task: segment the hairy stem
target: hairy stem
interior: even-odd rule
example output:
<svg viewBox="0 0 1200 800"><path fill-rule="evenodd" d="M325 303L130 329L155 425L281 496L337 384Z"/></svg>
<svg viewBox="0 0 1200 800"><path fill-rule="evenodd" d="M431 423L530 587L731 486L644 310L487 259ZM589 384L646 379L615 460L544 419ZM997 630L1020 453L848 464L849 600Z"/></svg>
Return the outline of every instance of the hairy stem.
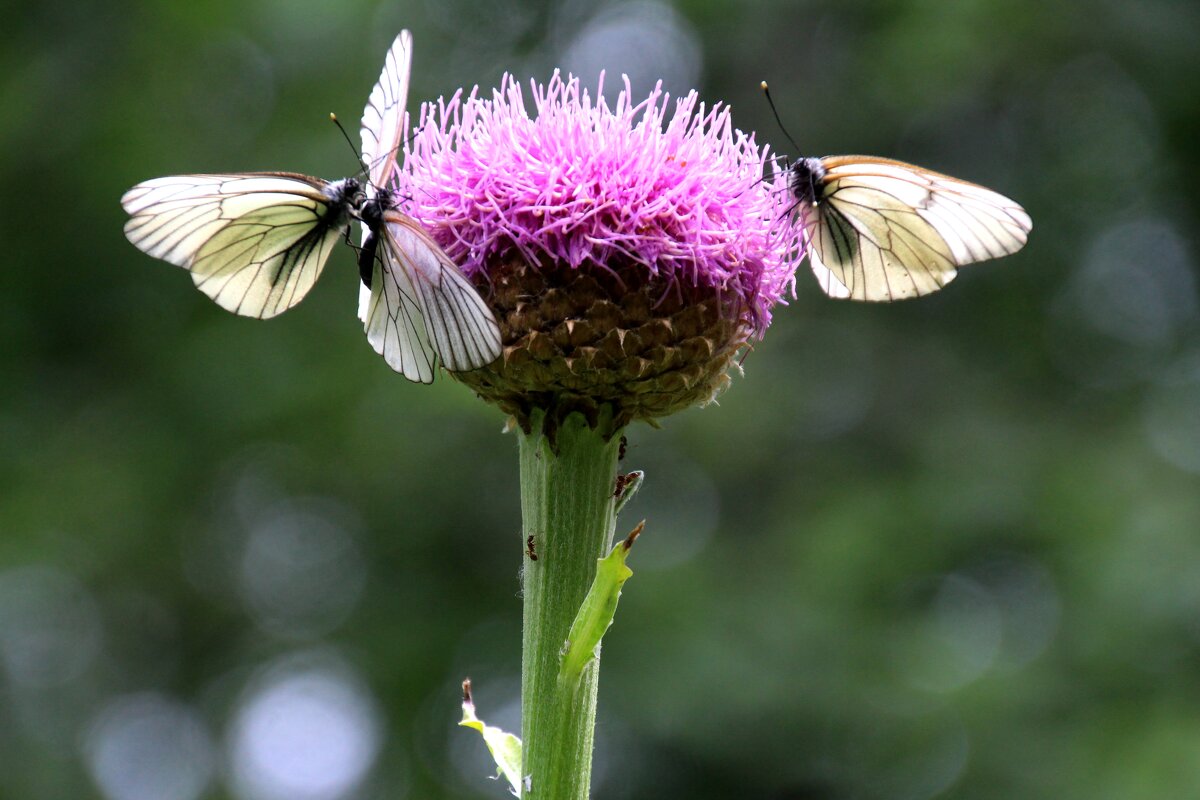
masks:
<svg viewBox="0 0 1200 800"><path fill-rule="evenodd" d="M613 487L617 459L619 432L607 440L575 413L555 431L552 444L537 417L531 433L520 435L520 463L524 558L523 581L524 610L523 621L522 699L523 774L528 780L522 797L543 800L586 800L589 791L599 667L598 659L584 670L580 682L559 686L560 653L597 570L597 560L608 553L615 526Z"/></svg>

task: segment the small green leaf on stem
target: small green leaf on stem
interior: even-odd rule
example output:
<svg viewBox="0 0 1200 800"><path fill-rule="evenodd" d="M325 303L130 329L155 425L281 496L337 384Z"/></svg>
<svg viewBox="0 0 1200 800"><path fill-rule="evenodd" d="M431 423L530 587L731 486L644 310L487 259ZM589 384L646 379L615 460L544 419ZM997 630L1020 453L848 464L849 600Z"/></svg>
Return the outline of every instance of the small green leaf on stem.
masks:
<svg viewBox="0 0 1200 800"><path fill-rule="evenodd" d="M560 688L569 689L576 685L584 668L596 657L601 640L612 623L623 584L634 573L625 564L630 549L646 525L643 519L624 540L616 545L608 556L598 560L596 576L573 622L560 667L558 680Z"/></svg>
<svg viewBox="0 0 1200 800"><path fill-rule="evenodd" d="M477 718L471 692L471 683L469 678L463 681L462 719L458 725L478 730L482 736L497 765L497 774L503 776L508 782L513 795L519 798L522 792L521 768L522 760L522 743L519 737L493 726L487 725Z"/></svg>

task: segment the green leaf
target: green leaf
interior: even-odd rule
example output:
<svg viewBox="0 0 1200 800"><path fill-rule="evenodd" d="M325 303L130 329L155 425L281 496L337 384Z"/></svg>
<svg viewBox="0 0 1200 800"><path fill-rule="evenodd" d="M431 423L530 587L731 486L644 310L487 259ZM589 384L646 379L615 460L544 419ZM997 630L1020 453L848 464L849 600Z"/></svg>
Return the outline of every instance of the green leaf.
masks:
<svg viewBox="0 0 1200 800"><path fill-rule="evenodd" d="M482 736L497 766L497 775L501 775L508 781L512 794L516 797L521 797L523 783L521 774L522 756L522 743L520 738L499 728L487 725L476 716L472 697L470 679L463 681L463 700L462 705L463 717L459 725L477 730Z"/></svg>
<svg viewBox="0 0 1200 800"><path fill-rule="evenodd" d="M634 573L625 564L630 549L646 524L643 519L624 540L616 545L608 556L598 560L596 576L572 624L560 667L558 681L561 688L574 688L584 668L597 657L601 640L613 621L623 584Z"/></svg>

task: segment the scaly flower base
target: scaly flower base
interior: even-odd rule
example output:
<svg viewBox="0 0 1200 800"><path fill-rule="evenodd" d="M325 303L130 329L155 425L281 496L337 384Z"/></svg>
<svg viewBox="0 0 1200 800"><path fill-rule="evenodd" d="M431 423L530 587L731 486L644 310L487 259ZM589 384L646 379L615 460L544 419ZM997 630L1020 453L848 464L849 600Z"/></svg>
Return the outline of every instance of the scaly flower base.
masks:
<svg viewBox="0 0 1200 800"><path fill-rule="evenodd" d="M478 275L474 282L498 318L504 346L502 358L477 370L456 374L457 379L514 417L528 433L533 412L544 411L543 426L553 444L554 430L569 413L580 412L607 437L636 420L653 420L715 399L731 382L727 373L737 353L753 335L744 301L737 292L722 294L652 276L642 264L585 268L546 265L530 266L517 257L490 266L486 279ZM602 427L599 419L603 408L613 409Z"/></svg>

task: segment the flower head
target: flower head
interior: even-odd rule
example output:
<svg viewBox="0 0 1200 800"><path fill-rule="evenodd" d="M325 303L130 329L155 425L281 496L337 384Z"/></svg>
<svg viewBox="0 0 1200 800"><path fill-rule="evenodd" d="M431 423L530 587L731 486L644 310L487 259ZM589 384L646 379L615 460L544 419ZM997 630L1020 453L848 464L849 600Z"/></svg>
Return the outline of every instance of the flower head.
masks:
<svg viewBox="0 0 1200 800"><path fill-rule="evenodd" d="M524 422L532 409L596 415L602 405L612 406L617 425L709 401L728 381L725 373L738 349L769 326L772 306L792 289L800 232L783 223L786 179L764 179L767 151L732 125L728 107L705 107L692 92L672 104L660 87L635 104L627 81L614 106L556 73L545 87L532 83L532 114L519 84L507 77L489 100L472 93L424 106L395 188L410 199L406 210L423 223L480 288L497 314L505 341L505 357L490 366L458 377Z"/></svg>

